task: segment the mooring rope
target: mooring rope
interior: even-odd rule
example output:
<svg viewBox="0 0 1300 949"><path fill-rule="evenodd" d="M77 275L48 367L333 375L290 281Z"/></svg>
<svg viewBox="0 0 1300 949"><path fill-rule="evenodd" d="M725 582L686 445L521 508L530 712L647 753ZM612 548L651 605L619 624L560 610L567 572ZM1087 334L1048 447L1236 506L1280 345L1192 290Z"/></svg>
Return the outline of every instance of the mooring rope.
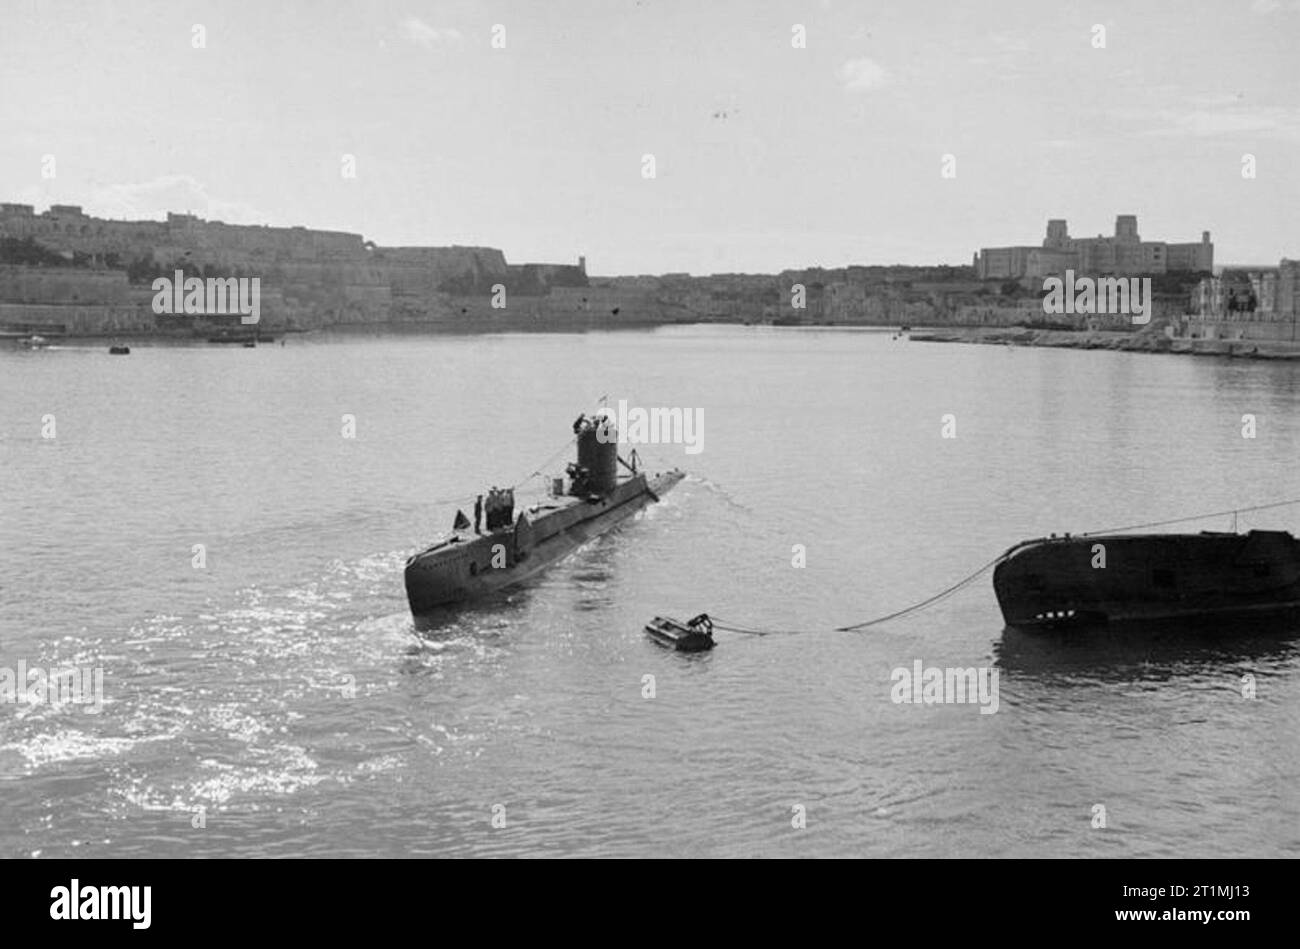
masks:
<svg viewBox="0 0 1300 949"><path fill-rule="evenodd" d="M762 636L767 635L803 635L820 631L798 630L756 629L730 624L723 620L710 614L714 629L737 633Z"/></svg>
<svg viewBox="0 0 1300 949"><path fill-rule="evenodd" d="M534 470L519 481L509 486L510 491L525 484L533 478L541 475L555 460L563 455L577 440L577 432L560 447L560 448L538 466ZM607 395L600 397L600 407L603 408L608 396ZM599 409L593 409L583 415L595 414Z"/></svg>
<svg viewBox="0 0 1300 949"><path fill-rule="evenodd" d="M1096 531L1073 535L1079 537L1089 537L1113 533L1120 533L1128 531L1169 525L1181 523L1187 523L1214 518L1253 512L1300 504L1300 498L1247 507L1232 509L1200 515L1185 517Z"/></svg>
<svg viewBox="0 0 1300 949"><path fill-rule="evenodd" d="M970 575L935 595L896 612L860 623L836 628L836 632L850 632L862 629L921 610L942 600L964 588L1001 562L1007 557L1007 553L1003 553L987 563Z"/></svg>
<svg viewBox="0 0 1300 949"><path fill-rule="evenodd" d="M523 486L535 478L543 475L552 464L570 450L577 440L576 432L558 449L531 472L516 482L507 486L508 490L512 491ZM455 505L458 509L463 505L472 505L478 497L478 492L454 497L432 499L423 503L431 506L440 507ZM604 408L608 398L607 394L599 399L599 408L590 410L583 415L594 415L600 408Z"/></svg>
<svg viewBox="0 0 1300 949"><path fill-rule="evenodd" d="M834 632L854 632L914 613L933 605L960 591L1007 558L1012 551L1008 550L982 566L978 570L933 596L900 610L859 623L833 628ZM1204 514L1071 535L1075 537L1091 537L1128 531L1191 522L1230 515L1235 515L1300 504L1300 498ZM714 628L722 630L753 635L800 634L809 631L762 629L730 623L714 617Z"/></svg>
<svg viewBox="0 0 1300 949"><path fill-rule="evenodd" d="M1005 553L982 566L979 570L940 592L913 605L877 618L847 626L834 627L832 631L839 632L852 632L915 612L934 604L955 593L973 582L1006 557ZM777 629L764 629L741 625L715 616L711 616L715 629L738 633L754 635L802 635L820 631Z"/></svg>
<svg viewBox="0 0 1300 949"><path fill-rule="evenodd" d="M426 506L439 509L451 506L461 510L465 507L472 507L479 496L478 491L465 495L430 499L423 502ZM568 442L534 470L531 474L507 488L512 491L520 487L539 475L558 457L568 450L573 443L575 439L571 438Z"/></svg>
<svg viewBox="0 0 1300 949"><path fill-rule="evenodd" d="M514 484L510 485L510 489L512 490L525 484L533 478L542 474L544 470L550 466L552 462L564 454L573 445L576 440L576 435L571 438L559 449L539 465L533 472Z"/></svg>

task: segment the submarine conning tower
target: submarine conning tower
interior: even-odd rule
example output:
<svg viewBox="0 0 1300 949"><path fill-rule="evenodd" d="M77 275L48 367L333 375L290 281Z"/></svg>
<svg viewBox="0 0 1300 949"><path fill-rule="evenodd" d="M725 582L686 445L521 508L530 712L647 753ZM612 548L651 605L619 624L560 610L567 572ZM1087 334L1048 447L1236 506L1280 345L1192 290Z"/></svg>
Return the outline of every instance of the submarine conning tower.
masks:
<svg viewBox="0 0 1300 949"><path fill-rule="evenodd" d="M606 414L597 414L591 417L582 416L573 424L577 440L577 466L586 472L585 484L580 484L575 478L574 493L591 493L604 495L613 491L617 486L618 452L618 432L613 420Z"/></svg>

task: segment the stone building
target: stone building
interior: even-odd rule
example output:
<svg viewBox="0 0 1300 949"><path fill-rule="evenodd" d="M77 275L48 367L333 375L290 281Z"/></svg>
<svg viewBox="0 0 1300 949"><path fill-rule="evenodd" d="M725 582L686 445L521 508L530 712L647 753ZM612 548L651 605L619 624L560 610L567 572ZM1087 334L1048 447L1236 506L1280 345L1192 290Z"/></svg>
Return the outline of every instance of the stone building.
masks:
<svg viewBox="0 0 1300 949"><path fill-rule="evenodd" d="M983 280L1037 280L1071 270L1078 274L1131 275L1155 275L1173 272L1208 272L1213 270L1213 245L1208 231L1204 231L1200 242L1173 244L1141 240L1135 215L1118 215L1114 235L1091 238L1076 238L1069 235L1067 222L1062 219L1050 219L1041 247L1019 246L981 249L973 258L977 276Z"/></svg>
<svg viewBox="0 0 1300 949"><path fill-rule="evenodd" d="M1294 321L1300 309L1300 261L1283 259L1276 268L1257 269L1241 268L1226 268L1220 274L1202 279L1192 291L1190 312L1198 316L1263 322L1280 321Z"/></svg>

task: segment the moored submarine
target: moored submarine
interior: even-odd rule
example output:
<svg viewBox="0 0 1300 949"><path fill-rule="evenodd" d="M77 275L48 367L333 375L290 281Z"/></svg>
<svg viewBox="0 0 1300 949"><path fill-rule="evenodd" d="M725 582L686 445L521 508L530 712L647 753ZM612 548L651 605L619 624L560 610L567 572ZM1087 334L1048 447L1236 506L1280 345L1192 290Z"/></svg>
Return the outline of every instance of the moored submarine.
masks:
<svg viewBox="0 0 1300 949"><path fill-rule="evenodd" d="M504 492L505 501L489 505L486 530L480 534L459 517L454 531L407 560L404 577L410 610L417 620L435 613L439 608L479 598L526 580L658 499L686 476L678 469L649 476L641 470L634 451L630 463L618 456L618 431L611 417L600 413L592 417L581 415L573 425L577 446L577 461L567 466L567 478L555 478L550 497L514 515L512 492Z"/></svg>
<svg viewBox="0 0 1300 949"><path fill-rule="evenodd" d="M1035 628L1300 611L1300 541L1285 531L1253 530L1246 533L1204 532L1197 534L1124 534L1051 537L1022 542L1006 552L994 571L993 585L1006 624L1016 628Z"/></svg>

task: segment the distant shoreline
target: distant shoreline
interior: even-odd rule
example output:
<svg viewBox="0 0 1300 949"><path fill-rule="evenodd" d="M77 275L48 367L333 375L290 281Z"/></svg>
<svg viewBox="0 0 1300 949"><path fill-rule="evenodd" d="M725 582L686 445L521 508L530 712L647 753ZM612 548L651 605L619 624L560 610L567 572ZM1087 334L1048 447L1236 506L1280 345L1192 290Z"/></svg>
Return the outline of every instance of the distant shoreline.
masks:
<svg viewBox="0 0 1300 949"><path fill-rule="evenodd" d="M488 335L496 333L567 334L594 332L638 331L669 327L706 326L723 326L785 330L790 329L833 329L893 333L899 332L899 325L822 322L784 323L708 319L667 321L629 320L614 322L575 322L539 325L533 320L521 319L486 325L482 322L456 321L423 323L406 321L342 323L307 329L262 326L262 332L275 342L265 342L261 345L278 345L282 339L332 336L395 336ZM136 330L111 333L36 333L52 344L63 342L105 342L120 341L174 344L194 344L238 348L234 342L211 343L205 335L177 332ZM7 334L0 337L0 345L6 342L15 344L33 334Z"/></svg>
<svg viewBox="0 0 1300 949"><path fill-rule="evenodd" d="M709 320L590 322L540 325L530 320L503 320L488 326L478 320L430 323L396 322L370 322L337 324L311 329L289 328L264 328L269 341L259 341L260 346L278 346L294 338L468 336L510 333L551 334L633 331L671 327L721 326L773 330L849 330L879 333L905 333L912 342L947 343L1168 354L1272 360L1300 360L1300 344L1270 341L1172 338L1153 330L1139 332L1038 329L1022 327L919 326L905 330L902 326L821 321L794 323L763 321ZM56 334L45 337L48 343L107 344L118 341L139 344L241 348L232 342L214 343L202 336L177 333L140 331L102 334ZM19 347L19 337L0 338L0 346Z"/></svg>
<svg viewBox="0 0 1300 949"><path fill-rule="evenodd" d="M1068 330L1036 330L1023 327L954 327L950 328L932 328L911 335L911 340L918 342L1021 346L1031 347L1114 351L1202 356L1223 356L1237 358L1285 360L1300 359L1300 344L1243 339L1239 340L1172 338L1158 332L1140 332Z"/></svg>

